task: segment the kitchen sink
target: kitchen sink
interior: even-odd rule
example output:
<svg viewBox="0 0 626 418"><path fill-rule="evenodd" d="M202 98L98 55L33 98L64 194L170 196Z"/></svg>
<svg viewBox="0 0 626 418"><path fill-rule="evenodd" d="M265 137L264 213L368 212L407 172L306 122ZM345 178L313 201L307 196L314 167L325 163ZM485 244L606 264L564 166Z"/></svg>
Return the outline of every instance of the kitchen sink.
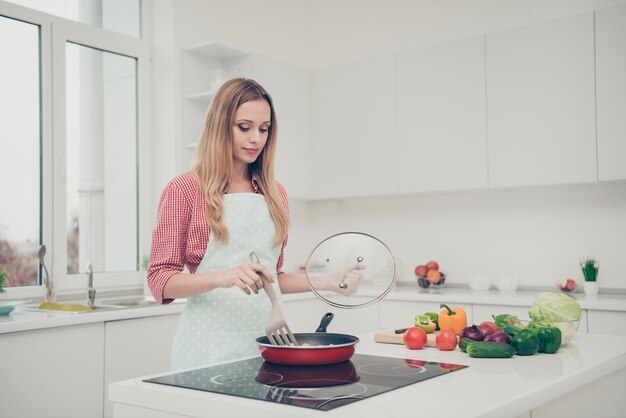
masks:
<svg viewBox="0 0 626 418"><path fill-rule="evenodd" d="M52 314L84 314L89 313L123 309L134 308L158 306L161 305L157 302L143 297L139 298L135 297L136 298L126 298L102 300L94 306L91 307L91 310L80 310L80 308L75 310L65 310L50 308L52 309L46 308L41 309L36 305L20 307L20 310L32 312L38 312ZM74 304L84 306L87 304L83 303L77 303L64 303L61 305L70 305Z"/></svg>
<svg viewBox="0 0 626 418"><path fill-rule="evenodd" d="M125 308L134 307L142 307L159 306L160 304L154 300L150 300L143 298L138 299L131 299L109 300L105 301L105 303L119 307L127 307Z"/></svg>
<svg viewBox="0 0 626 418"><path fill-rule="evenodd" d="M36 306L23 307L19 310L25 311L46 313L53 314L83 314L96 312L100 312L110 310L114 310L123 308L122 306L110 305L96 305L91 307L91 310L72 310L50 309L41 309Z"/></svg>

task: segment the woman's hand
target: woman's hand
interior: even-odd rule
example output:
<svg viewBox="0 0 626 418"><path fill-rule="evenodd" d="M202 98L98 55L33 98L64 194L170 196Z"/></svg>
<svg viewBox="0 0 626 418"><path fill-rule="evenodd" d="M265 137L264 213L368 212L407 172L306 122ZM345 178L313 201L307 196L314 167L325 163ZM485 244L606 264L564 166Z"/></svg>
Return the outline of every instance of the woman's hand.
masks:
<svg viewBox="0 0 626 418"><path fill-rule="evenodd" d="M247 263L243 263L236 267L223 272L220 287L227 288L236 286L249 295L252 293L258 294L259 290L263 288L263 283L259 274L265 275L269 282L273 283L274 279L270 272L263 264L249 262Z"/></svg>
<svg viewBox="0 0 626 418"><path fill-rule="evenodd" d="M345 296L351 296L357 291L364 276L362 271L367 267L362 264L355 264L340 270L326 277L324 285L324 290L330 290Z"/></svg>

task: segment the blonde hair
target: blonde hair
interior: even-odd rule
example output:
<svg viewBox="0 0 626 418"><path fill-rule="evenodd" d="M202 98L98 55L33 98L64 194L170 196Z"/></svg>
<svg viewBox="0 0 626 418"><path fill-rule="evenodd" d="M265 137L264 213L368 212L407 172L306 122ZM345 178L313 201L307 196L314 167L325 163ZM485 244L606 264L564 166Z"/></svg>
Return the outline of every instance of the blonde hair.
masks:
<svg viewBox="0 0 626 418"><path fill-rule="evenodd" d="M213 98L206 117L202 134L197 148L195 169L206 200L205 215L212 234L219 242L228 242L229 232L223 220L223 196L232 173L233 154L232 135L232 127L237 109L245 102L256 100L265 100L270 106L271 116L267 142L255 162L249 164L250 171L256 178L258 185L266 200L276 230L273 245L278 246L288 234L288 217L279 195L274 175L274 161L277 133L277 121L272 99L268 92L254 80L242 78L236 78L223 83Z"/></svg>

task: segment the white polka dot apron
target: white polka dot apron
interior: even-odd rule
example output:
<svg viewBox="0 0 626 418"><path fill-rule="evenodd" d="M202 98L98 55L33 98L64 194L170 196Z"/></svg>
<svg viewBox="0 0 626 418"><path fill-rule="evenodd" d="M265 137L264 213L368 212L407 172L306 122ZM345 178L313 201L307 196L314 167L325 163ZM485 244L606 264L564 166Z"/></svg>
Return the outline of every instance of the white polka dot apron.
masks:
<svg viewBox="0 0 626 418"><path fill-rule="evenodd" d="M256 338L264 335L264 327L272 305L264 291L255 294L247 295L238 286L229 288L220 288L188 298L186 309L182 314L172 348L172 369L176 370L196 367L243 357L248 357L259 353ZM255 251L261 262L274 274L281 246L273 247L275 227L263 195L255 193L224 194L223 206L224 221L229 231L229 241L225 245L210 237L203 259L195 273L226 270L249 261L250 251ZM279 294L277 280L273 285Z"/></svg>

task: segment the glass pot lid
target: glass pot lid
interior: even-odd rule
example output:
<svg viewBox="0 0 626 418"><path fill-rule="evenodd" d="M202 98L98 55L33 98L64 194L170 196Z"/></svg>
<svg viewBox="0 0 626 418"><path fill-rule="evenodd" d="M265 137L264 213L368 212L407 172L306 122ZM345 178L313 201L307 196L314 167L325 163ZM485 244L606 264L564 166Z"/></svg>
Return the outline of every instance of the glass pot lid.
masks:
<svg viewBox="0 0 626 418"><path fill-rule="evenodd" d="M395 282L396 274L396 266L394 258L389 249L382 241L368 234L357 232L345 232L328 237L315 247L309 257L306 264L306 276L310 287L317 297L330 305L341 308L354 308L367 306L380 300L391 290Z"/></svg>

